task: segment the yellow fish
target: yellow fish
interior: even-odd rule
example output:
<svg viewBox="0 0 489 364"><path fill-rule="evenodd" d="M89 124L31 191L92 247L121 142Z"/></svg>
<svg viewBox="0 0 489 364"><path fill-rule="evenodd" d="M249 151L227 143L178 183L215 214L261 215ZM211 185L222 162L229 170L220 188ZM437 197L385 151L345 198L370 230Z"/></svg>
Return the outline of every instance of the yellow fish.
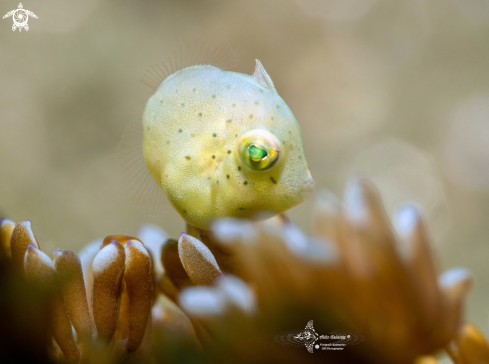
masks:
<svg viewBox="0 0 489 364"><path fill-rule="evenodd" d="M256 68L253 76L224 70L208 64L201 64L185 67L168 75L149 99L144 110L142 121L143 135L142 148L146 167L155 182L165 193L169 201L187 223L194 227L208 230L215 219L222 218L259 218L279 214L302 202L311 194L314 183L308 168L302 144L300 127L288 106L278 94L271 79L260 62L256 59Z"/></svg>

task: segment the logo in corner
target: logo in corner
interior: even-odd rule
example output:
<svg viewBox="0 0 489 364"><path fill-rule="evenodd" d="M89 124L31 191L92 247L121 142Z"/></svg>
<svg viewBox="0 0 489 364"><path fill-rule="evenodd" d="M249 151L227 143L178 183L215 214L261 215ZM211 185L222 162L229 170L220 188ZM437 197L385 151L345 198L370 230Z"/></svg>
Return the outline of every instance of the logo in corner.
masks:
<svg viewBox="0 0 489 364"><path fill-rule="evenodd" d="M32 12L28 10L23 9L23 7L22 3L19 3L18 8L11 11L4 15L3 19L10 17L11 15L13 19L13 23L12 30L15 31L18 27L19 33L23 27L27 32L29 30L28 21L29 16L30 16L37 19L39 17Z"/></svg>
<svg viewBox="0 0 489 364"><path fill-rule="evenodd" d="M313 320L310 320L307 324L305 329L297 335L293 337L297 339L302 342L303 342L307 349L310 353L313 353L313 348L316 341L318 340L319 336L315 331L313 325Z"/></svg>

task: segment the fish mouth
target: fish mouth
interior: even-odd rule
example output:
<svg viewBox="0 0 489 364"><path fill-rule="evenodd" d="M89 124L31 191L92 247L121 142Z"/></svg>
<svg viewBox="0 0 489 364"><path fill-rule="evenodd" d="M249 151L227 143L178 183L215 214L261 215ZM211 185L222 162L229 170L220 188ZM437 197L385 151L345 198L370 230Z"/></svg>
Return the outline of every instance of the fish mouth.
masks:
<svg viewBox="0 0 489 364"><path fill-rule="evenodd" d="M308 178L304 183L300 191L300 200L303 201L307 200L308 198L312 196L315 184L316 183L312 176L309 174Z"/></svg>

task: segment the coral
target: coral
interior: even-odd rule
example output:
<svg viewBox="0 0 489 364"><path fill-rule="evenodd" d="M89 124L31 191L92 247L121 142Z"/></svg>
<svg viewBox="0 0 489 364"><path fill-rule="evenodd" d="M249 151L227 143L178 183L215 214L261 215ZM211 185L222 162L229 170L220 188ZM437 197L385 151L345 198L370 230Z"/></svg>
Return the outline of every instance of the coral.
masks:
<svg viewBox="0 0 489 364"><path fill-rule="evenodd" d="M47 313L47 321L44 337L53 337L52 343L46 343L44 353L49 352L53 360L65 363L120 362L127 359L147 356L150 338L148 321L151 321L151 308L155 298L153 287L155 277L151 255L138 239L123 235L109 236L97 244L99 249L91 249L93 255L83 258L90 261L83 273L81 260L76 253L66 250L54 250L54 262L41 250L28 221L15 224L9 220L2 220L0 231L3 257L11 262L11 270L24 279L21 289L33 285L50 295L45 303L50 309ZM83 277L89 277L88 285ZM43 337L37 337L38 341L43 341ZM23 312L15 312L17 316Z"/></svg>
<svg viewBox="0 0 489 364"><path fill-rule="evenodd" d="M444 350L456 364L489 363L489 346L478 329L464 320L464 301L472 282L471 272L465 268L453 268L439 275L437 270L425 225L417 208L409 203L400 207L391 225L375 187L366 179L355 179L348 184L343 203L328 191L318 194L312 215L313 235L307 236L283 215L259 223L233 219L216 221L211 231L190 228L177 241L145 230L146 245L139 239L124 235L112 235L88 245L79 255L69 250L55 250L53 261L43 252L32 231L30 221L16 223L3 218L0 225L1 311L8 313L8 338L1 339L2 358L25 358L38 362L83 363L158 362L275 363L316 362L341 363L436 363L435 355ZM344 348L340 351L318 349L325 336L343 337ZM150 247L161 248L161 266L154 259ZM34 349L23 353L24 342Z"/></svg>

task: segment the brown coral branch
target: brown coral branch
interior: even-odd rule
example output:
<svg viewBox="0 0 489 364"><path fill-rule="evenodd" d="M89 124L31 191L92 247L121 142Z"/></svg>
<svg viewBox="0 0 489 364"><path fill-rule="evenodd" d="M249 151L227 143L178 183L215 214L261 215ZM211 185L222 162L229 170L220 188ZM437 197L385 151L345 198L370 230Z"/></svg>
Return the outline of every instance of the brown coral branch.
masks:
<svg viewBox="0 0 489 364"><path fill-rule="evenodd" d="M118 315L119 313L119 301L121 290L122 277L124 272L125 256L124 247L114 239L110 244L101 249L94 259L92 265L94 279L92 300L94 319L98 334L98 338L107 344L111 341L116 329Z"/></svg>
<svg viewBox="0 0 489 364"><path fill-rule="evenodd" d="M41 249L32 231L30 221L27 221L16 224L12 234L10 244L12 261L14 265L18 269L22 271L24 263L24 256L27 249L28 245L32 245L38 249Z"/></svg>
<svg viewBox="0 0 489 364"><path fill-rule="evenodd" d="M168 290L169 296L172 300L175 295L172 293L172 289L169 283L178 290L182 289L189 286L194 286L186 271L180 259L178 249L178 241L173 239L168 239L161 249L161 260L165 273L162 279L161 283L165 287L165 291Z"/></svg>
<svg viewBox="0 0 489 364"><path fill-rule="evenodd" d="M54 263L58 277L60 289L70 320L77 334L77 340L82 351L82 355L81 362L84 363L90 361L90 347L92 344L92 324L89 312L88 304L80 259L78 258L77 254L72 251L66 250L54 250Z"/></svg>
<svg viewBox="0 0 489 364"><path fill-rule="evenodd" d="M11 255L11 250L10 245L11 237L15 227L15 223L12 221L8 219L4 218L0 219L0 253L9 256Z"/></svg>
<svg viewBox="0 0 489 364"><path fill-rule="evenodd" d="M143 244L138 241L132 240L127 242L125 247L126 257L126 266L124 276L129 298L129 335L127 345L127 352L134 352L141 344L145 331L148 318L150 315L153 293L150 257Z"/></svg>
<svg viewBox="0 0 489 364"><path fill-rule="evenodd" d="M53 336L68 362L73 363L77 363L80 357L80 353L73 337L71 325L62 296L58 289L57 276L54 264L48 256L32 245L28 245L25 257L25 269L26 277L37 284L42 285L55 290L53 305L53 321L52 328Z"/></svg>
<svg viewBox="0 0 489 364"><path fill-rule="evenodd" d="M182 233L178 243L178 252L183 265L188 275L194 284L199 285L212 285L222 278L223 276L214 256L208 248L199 240L189 235Z"/></svg>

